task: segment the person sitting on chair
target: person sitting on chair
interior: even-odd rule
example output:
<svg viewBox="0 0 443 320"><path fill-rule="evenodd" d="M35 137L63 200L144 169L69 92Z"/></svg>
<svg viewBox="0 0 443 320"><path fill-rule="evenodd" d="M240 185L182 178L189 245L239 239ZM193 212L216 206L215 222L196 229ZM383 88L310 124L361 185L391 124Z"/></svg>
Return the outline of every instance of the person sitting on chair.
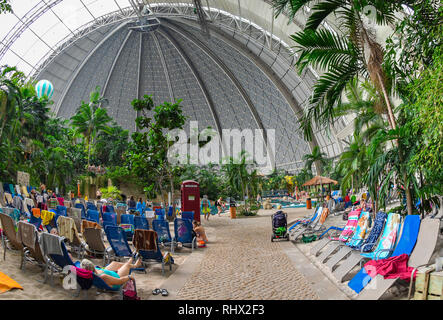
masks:
<svg viewBox="0 0 443 320"><path fill-rule="evenodd" d="M135 281L133 276L129 274L130 270L134 268L139 268L142 264L141 259L138 259L134 265L133 262L133 258L130 258L126 263L116 262L114 261L104 268L96 267L91 261L87 259L82 259L80 268L94 272L97 275L109 286L113 288L114 290L118 290L120 286L131 280Z"/></svg>
<svg viewBox="0 0 443 320"><path fill-rule="evenodd" d="M197 239L197 241L204 241L206 244L208 241L208 239L206 235L205 230L201 224L201 223L195 220L193 220L193 231L195 232Z"/></svg>

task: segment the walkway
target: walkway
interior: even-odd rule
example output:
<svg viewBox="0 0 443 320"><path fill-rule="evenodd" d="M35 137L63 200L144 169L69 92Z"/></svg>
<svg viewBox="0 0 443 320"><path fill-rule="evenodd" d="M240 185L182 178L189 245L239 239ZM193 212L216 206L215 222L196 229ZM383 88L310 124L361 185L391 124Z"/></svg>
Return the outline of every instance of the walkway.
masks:
<svg viewBox="0 0 443 320"><path fill-rule="evenodd" d="M210 241L206 249L197 249L177 270L173 275L163 283L162 287L168 288L170 295L167 299L187 299L194 300L203 299L216 300L252 299L281 300L306 300L327 299L324 288L319 289L315 282L325 283L324 274L308 272L304 275L300 271L296 261L303 261L304 267L319 272L314 266L309 267L310 263L306 260L301 252L290 242L271 242L271 222L270 213L262 210L260 216L231 220L228 214L224 214L220 217L212 216L209 221L203 221ZM307 214L306 209L297 209L289 215L288 220ZM343 298L336 288L332 288L333 296ZM151 297L150 299L165 299L165 297ZM330 282L328 287L335 287Z"/></svg>

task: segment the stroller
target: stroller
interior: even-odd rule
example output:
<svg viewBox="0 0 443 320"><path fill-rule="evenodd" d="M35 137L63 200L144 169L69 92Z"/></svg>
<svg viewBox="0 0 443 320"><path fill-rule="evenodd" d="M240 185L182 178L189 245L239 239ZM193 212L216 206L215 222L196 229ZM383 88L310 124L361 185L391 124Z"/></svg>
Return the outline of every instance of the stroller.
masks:
<svg viewBox="0 0 443 320"><path fill-rule="evenodd" d="M287 213L286 213L282 211L277 211L276 213L271 216L272 222L272 229L273 233L271 237L271 242L273 242L275 238L276 239L284 239L288 241L289 241L289 234L287 231Z"/></svg>

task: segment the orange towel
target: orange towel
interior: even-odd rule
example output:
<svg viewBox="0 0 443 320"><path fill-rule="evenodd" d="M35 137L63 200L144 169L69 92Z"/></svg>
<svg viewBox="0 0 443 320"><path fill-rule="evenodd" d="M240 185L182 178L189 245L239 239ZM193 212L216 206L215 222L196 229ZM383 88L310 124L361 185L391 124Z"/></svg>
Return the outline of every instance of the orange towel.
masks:
<svg viewBox="0 0 443 320"><path fill-rule="evenodd" d="M41 214L41 212L39 208L33 208L32 211L33 216L37 218L40 218Z"/></svg>
<svg viewBox="0 0 443 320"><path fill-rule="evenodd" d="M324 208L321 215L320 220L320 224L323 224L328 216L329 214L329 210L328 208Z"/></svg>
<svg viewBox="0 0 443 320"><path fill-rule="evenodd" d="M0 293L3 293L15 288L24 290L23 289L17 282L6 275L4 273L0 272Z"/></svg>

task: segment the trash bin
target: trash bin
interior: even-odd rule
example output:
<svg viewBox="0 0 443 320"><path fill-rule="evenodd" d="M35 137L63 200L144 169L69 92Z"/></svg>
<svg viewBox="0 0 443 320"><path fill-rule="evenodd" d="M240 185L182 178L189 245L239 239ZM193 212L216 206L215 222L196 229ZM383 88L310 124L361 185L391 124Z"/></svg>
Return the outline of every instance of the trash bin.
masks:
<svg viewBox="0 0 443 320"><path fill-rule="evenodd" d="M312 209L312 205L311 198L307 198L306 203L306 208L308 209Z"/></svg>
<svg viewBox="0 0 443 320"><path fill-rule="evenodd" d="M236 206L235 202L231 197L230 204L230 215L231 219L235 219L236 217Z"/></svg>

